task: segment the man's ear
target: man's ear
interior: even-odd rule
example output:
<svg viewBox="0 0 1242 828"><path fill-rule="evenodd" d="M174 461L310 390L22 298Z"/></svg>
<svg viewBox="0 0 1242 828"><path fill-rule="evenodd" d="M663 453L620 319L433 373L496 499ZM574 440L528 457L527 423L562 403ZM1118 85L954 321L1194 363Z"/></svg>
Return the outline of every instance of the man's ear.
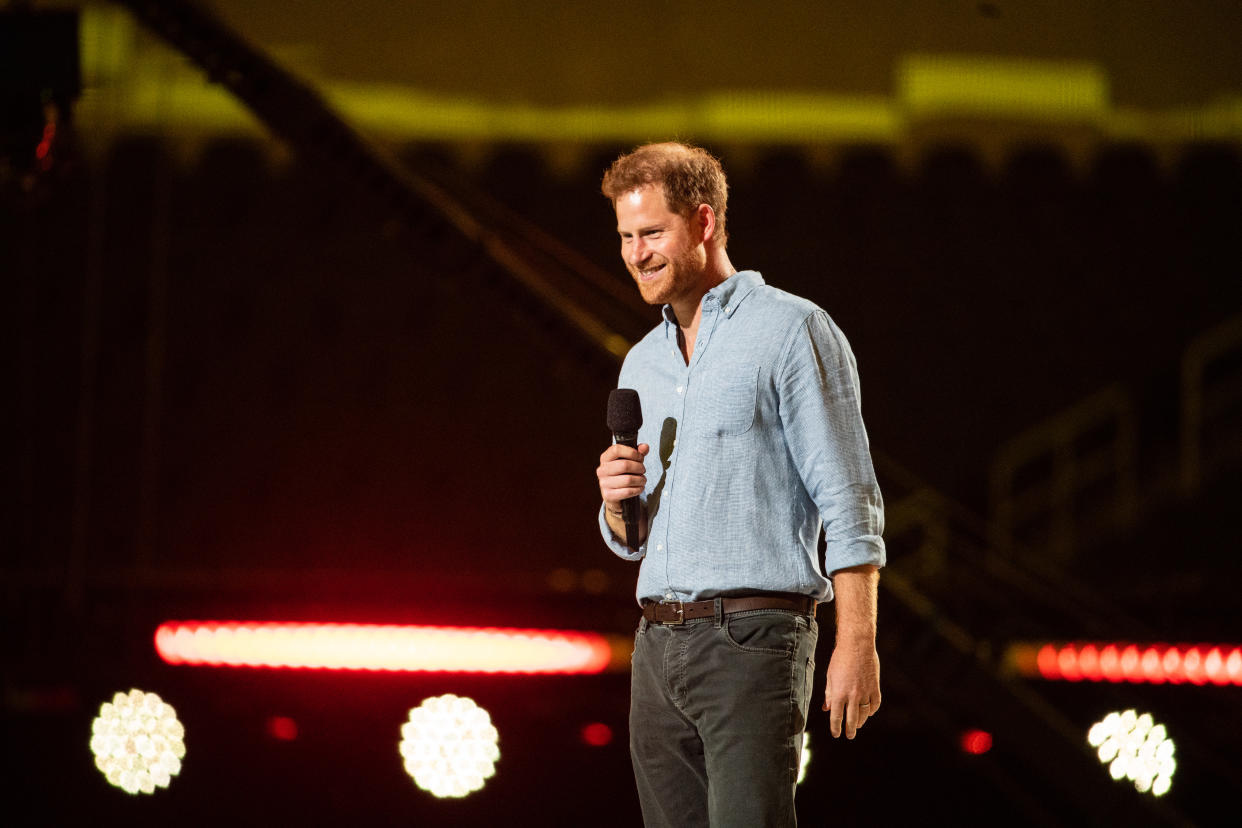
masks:
<svg viewBox="0 0 1242 828"><path fill-rule="evenodd" d="M700 230L701 236L701 240L705 243L715 238L717 226L714 211L709 205L704 203L698 206L695 216L695 220Z"/></svg>

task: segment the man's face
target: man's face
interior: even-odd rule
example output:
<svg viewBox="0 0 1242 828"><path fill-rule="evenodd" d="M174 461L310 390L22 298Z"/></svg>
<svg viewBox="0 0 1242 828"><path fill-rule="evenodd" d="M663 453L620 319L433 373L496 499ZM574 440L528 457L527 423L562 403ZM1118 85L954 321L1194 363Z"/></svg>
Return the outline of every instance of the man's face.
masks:
<svg viewBox="0 0 1242 828"><path fill-rule="evenodd" d="M696 301L702 296L706 270L706 255L700 226L693 215L684 217L669 210L661 186L651 185L629 191L618 198L615 205L622 256L645 301L650 304L676 303L680 300Z"/></svg>

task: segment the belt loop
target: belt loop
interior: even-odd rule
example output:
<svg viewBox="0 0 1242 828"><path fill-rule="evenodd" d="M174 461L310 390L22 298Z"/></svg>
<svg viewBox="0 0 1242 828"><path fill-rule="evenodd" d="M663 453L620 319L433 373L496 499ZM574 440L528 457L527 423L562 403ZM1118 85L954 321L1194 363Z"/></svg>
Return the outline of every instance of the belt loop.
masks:
<svg viewBox="0 0 1242 828"><path fill-rule="evenodd" d="M645 615L640 618L639 633L645 633L650 623Z"/></svg>
<svg viewBox="0 0 1242 828"><path fill-rule="evenodd" d="M722 609L723 599L720 597L716 597L713 602L714 604L714 622L717 629L721 628L723 623L723 613Z"/></svg>

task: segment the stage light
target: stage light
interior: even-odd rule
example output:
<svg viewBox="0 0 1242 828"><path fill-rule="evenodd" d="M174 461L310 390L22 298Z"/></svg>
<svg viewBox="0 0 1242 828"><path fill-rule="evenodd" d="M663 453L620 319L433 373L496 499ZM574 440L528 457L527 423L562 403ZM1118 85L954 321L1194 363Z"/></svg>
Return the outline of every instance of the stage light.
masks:
<svg viewBox="0 0 1242 828"><path fill-rule="evenodd" d="M110 784L133 794L142 793L151 794L158 788L168 788L172 777L180 772L185 753L184 730L172 706L162 701L158 695L133 689L127 693L117 692L111 701L101 704L99 715L93 720L90 748L95 757L95 764Z"/></svg>
<svg viewBox="0 0 1242 828"><path fill-rule="evenodd" d="M1192 647L1186 651L1182 661L1184 673L1188 681L1196 685L1203 685L1208 681L1204 656L1197 647Z"/></svg>
<svg viewBox="0 0 1242 828"><path fill-rule="evenodd" d="M1227 676L1230 682L1234 684L1242 684L1242 649L1235 648L1226 659L1225 664L1225 668Z"/></svg>
<svg viewBox="0 0 1242 828"><path fill-rule="evenodd" d="M460 798L480 789L495 772L495 763L499 760L498 732L491 722L489 713L470 699L447 694L424 700L419 706L409 711L409 720L402 726L399 750L406 771L418 786L440 798Z"/></svg>
<svg viewBox="0 0 1242 828"><path fill-rule="evenodd" d="M1087 644L1078 652L1078 669L1082 678L1091 681L1099 682L1103 677L1099 653L1095 645Z"/></svg>
<svg viewBox="0 0 1242 828"><path fill-rule="evenodd" d="M613 738L613 731L608 725L599 722L595 722L584 725L580 732L580 736L583 742L589 746L598 747L606 746L612 742Z"/></svg>
<svg viewBox="0 0 1242 828"><path fill-rule="evenodd" d="M1242 686L1242 647L1235 645L1171 645L1162 643L1141 645L1132 643L1040 644L1016 643L1008 647L1005 660L1012 671L1031 677L1040 677L1050 680L1190 684L1197 686L1207 684Z"/></svg>
<svg viewBox="0 0 1242 828"><path fill-rule="evenodd" d="M278 741L292 741L298 738L298 726L294 719L284 716L272 716L267 719L265 727L267 734Z"/></svg>
<svg viewBox="0 0 1242 828"><path fill-rule="evenodd" d="M1124 675L1121 669L1119 649L1114 645L1109 644L1102 649L1100 655L1100 666L1103 677L1110 682L1116 683L1124 680Z"/></svg>
<svg viewBox="0 0 1242 828"><path fill-rule="evenodd" d="M1141 658L1141 675L1147 682L1158 684L1163 683L1166 679L1160 650L1155 647L1149 647L1143 651Z"/></svg>
<svg viewBox="0 0 1242 828"><path fill-rule="evenodd" d="M1087 736L1088 743L1094 748L1101 763L1107 765L1110 776L1115 780L1129 779L1139 792L1162 796L1170 790L1172 777L1176 769L1175 744L1168 736L1164 725L1156 723L1149 713L1138 715L1133 709L1122 712L1112 712L1090 729Z"/></svg>
<svg viewBox="0 0 1242 828"><path fill-rule="evenodd" d="M1134 682L1138 682L1142 680L1142 660L1138 647L1132 644L1123 649L1120 656L1120 662L1122 674L1128 681Z"/></svg>
<svg viewBox="0 0 1242 828"><path fill-rule="evenodd" d="M1166 679L1171 683L1179 684L1185 680L1183 657L1179 647L1169 647L1161 657L1161 669Z"/></svg>
<svg viewBox="0 0 1242 828"><path fill-rule="evenodd" d="M1221 653L1219 648L1213 648L1207 654L1204 661L1204 666L1208 679L1215 684L1221 684L1226 683L1224 667L1225 660Z"/></svg>
<svg viewBox="0 0 1242 828"><path fill-rule="evenodd" d="M809 735L809 731L804 731L802 737L802 747L798 778L796 784L800 784L805 780L811 759L811 753Z"/></svg>
<svg viewBox="0 0 1242 828"><path fill-rule="evenodd" d="M1083 677L1078 667L1077 653L1072 647L1066 646L1059 651L1057 658L1057 668L1064 679L1068 681L1078 681Z"/></svg>
<svg viewBox="0 0 1242 828"><path fill-rule="evenodd" d="M986 731L975 729L971 729L962 733L960 740L960 746L963 751L972 755L981 755L990 751L993 741L991 734Z"/></svg>
<svg viewBox="0 0 1242 828"><path fill-rule="evenodd" d="M1059 675L1058 652L1056 648L1051 644L1047 644L1039 649L1036 661L1039 674L1049 678Z"/></svg>
<svg viewBox="0 0 1242 828"><path fill-rule="evenodd" d="M584 674L603 672L613 659L609 638L596 633L547 630L347 624L252 622L189 622L169 621L157 628L154 641L159 655L170 664L279 668L358 670Z"/></svg>

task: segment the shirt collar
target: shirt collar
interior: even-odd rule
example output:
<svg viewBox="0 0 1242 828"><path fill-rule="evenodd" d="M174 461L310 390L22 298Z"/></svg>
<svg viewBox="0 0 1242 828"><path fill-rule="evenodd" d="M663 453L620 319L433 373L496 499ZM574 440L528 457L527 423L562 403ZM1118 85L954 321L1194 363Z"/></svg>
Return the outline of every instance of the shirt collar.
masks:
<svg viewBox="0 0 1242 828"><path fill-rule="evenodd" d="M704 296L702 302L705 309L713 304L722 309L726 317L731 316L741 302L757 287L766 284L758 271L747 270L734 273L731 277L709 290ZM661 308L667 329L678 322L671 306L666 304Z"/></svg>

